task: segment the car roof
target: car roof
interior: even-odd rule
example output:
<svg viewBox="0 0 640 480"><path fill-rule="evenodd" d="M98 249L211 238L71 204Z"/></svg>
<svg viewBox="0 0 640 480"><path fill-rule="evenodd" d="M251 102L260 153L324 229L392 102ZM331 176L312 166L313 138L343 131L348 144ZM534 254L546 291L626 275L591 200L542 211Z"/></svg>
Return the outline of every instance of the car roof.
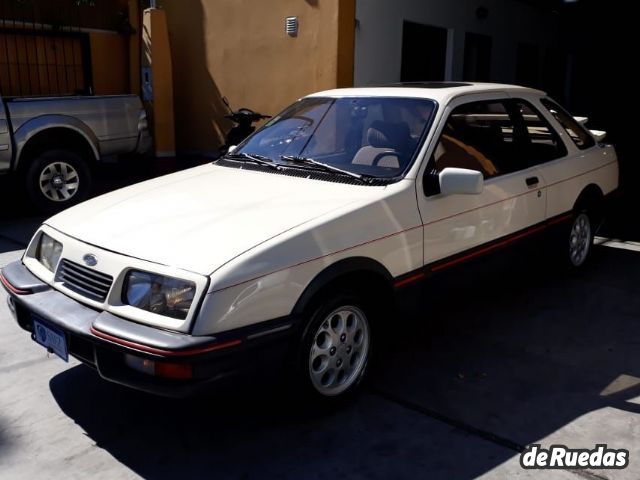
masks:
<svg viewBox="0 0 640 480"><path fill-rule="evenodd" d="M477 93L498 92L525 94L537 96L546 96L545 92L531 88L514 85L495 83L461 82L405 82L375 86L326 90L309 95L309 97L352 97L357 96L372 97L401 97L422 98L435 100L441 103L445 103L455 97L462 95Z"/></svg>

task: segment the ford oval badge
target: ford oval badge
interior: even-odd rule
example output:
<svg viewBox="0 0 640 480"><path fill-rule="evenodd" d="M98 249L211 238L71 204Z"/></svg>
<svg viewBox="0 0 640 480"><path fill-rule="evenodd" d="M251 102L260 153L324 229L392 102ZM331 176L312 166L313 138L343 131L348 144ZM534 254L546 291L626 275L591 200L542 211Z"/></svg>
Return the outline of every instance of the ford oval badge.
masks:
<svg viewBox="0 0 640 480"><path fill-rule="evenodd" d="M86 265L90 267L92 267L96 266L98 262L96 256L92 254L87 254L83 256L83 260Z"/></svg>

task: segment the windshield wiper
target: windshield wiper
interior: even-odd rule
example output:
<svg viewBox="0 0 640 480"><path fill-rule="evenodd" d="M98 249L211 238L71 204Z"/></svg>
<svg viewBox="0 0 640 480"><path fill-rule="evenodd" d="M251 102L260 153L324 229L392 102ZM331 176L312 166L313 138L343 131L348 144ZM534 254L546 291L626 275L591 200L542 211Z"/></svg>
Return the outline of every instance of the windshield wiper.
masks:
<svg viewBox="0 0 640 480"><path fill-rule="evenodd" d="M308 157L289 155L281 155L281 159L294 163L298 163L315 166L316 169L340 174L352 177L366 183L370 183L375 177L367 175L354 173L329 164L323 163Z"/></svg>
<svg viewBox="0 0 640 480"><path fill-rule="evenodd" d="M229 153L224 156L224 158L228 158L234 160L247 160L260 165L266 166L272 168L276 170L280 170L280 166L274 163L273 160L268 157L258 154L250 154L242 152L236 153Z"/></svg>

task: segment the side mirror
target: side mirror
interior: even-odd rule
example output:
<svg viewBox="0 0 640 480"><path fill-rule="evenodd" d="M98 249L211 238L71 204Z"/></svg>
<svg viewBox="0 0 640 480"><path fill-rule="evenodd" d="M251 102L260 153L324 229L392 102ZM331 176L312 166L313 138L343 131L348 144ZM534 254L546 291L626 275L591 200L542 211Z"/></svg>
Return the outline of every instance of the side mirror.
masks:
<svg viewBox="0 0 640 480"><path fill-rule="evenodd" d="M484 185L484 178L481 172L474 170L458 168L445 168L439 175L440 192L445 195L460 194L478 194L482 193Z"/></svg>
<svg viewBox="0 0 640 480"><path fill-rule="evenodd" d="M235 149L236 151L237 146L236 145L232 145L228 147L227 153L232 153Z"/></svg>

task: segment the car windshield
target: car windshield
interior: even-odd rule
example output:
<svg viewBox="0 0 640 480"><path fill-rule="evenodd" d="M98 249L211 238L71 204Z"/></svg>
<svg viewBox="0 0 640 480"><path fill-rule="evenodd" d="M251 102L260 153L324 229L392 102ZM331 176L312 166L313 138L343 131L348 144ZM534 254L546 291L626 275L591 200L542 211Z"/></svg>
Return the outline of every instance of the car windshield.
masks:
<svg viewBox="0 0 640 480"><path fill-rule="evenodd" d="M332 167L333 171L340 175L339 170L353 174L383 178L397 177L405 172L411 163L436 109L436 103L429 99L373 97L324 98L311 97L300 100L272 119L236 149L232 154L237 157L250 155L279 164L313 169L322 167L318 162Z"/></svg>

